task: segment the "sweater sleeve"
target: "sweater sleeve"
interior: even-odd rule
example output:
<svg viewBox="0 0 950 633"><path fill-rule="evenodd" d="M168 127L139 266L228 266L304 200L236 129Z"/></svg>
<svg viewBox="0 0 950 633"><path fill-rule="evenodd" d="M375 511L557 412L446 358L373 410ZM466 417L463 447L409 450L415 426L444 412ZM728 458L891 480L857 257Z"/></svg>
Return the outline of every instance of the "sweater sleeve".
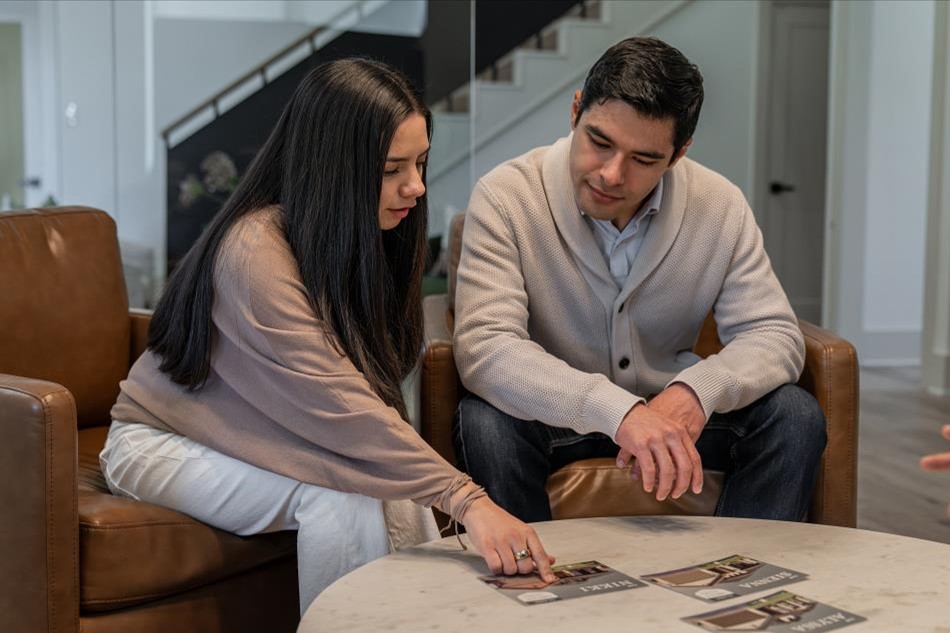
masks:
<svg viewBox="0 0 950 633"><path fill-rule="evenodd" d="M592 374L575 369L530 339L528 330L529 300L525 287L517 241L501 205L480 180L473 192L466 219L456 292L456 321L454 339L456 359L462 381L466 387L506 413L525 420L537 420L553 426L570 428L582 434L598 431L613 439L626 413L643 399L614 384L604 374Z"/></svg>
<svg viewBox="0 0 950 633"><path fill-rule="evenodd" d="M682 371L672 382L681 382L690 386L698 396L707 418L714 412L727 412L745 407L783 384L796 382L803 368L805 352L804 339L792 309L764 249L762 236L749 206L741 195L737 194L742 209L739 218L740 225L729 268L714 307L719 336L725 347L721 351Z"/></svg>
<svg viewBox="0 0 950 633"><path fill-rule="evenodd" d="M215 272L216 294L213 317L218 338L212 359L214 373L261 415L257 423L275 425L285 438L284 446L319 454L310 482L344 492L353 492L382 499L410 499L427 506L434 504L445 510L450 494L475 484L440 457L395 410L382 402L360 371L331 344L330 334L312 310L295 261L285 241L270 227L258 224L229 240L219 256ZM286 460L295 457L287 448Z"/></svg>

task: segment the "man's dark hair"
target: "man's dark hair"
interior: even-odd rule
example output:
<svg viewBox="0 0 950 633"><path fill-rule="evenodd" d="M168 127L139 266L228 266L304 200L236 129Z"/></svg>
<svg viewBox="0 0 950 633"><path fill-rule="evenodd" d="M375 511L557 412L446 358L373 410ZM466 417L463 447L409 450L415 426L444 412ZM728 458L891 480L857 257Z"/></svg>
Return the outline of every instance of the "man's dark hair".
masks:
<svg viewBox="0 0 950 633"><path fill-rule="evenodd" d="M611 99L618 99L633 107L639 114L656 119L672 118L674 122L674 157L695 132L703 100L703 79L698 67L692 63L677 49L656 38L635 37L624 40L609 48L592 67L585 80L576 119L592 104L602 104Z"/></svg>

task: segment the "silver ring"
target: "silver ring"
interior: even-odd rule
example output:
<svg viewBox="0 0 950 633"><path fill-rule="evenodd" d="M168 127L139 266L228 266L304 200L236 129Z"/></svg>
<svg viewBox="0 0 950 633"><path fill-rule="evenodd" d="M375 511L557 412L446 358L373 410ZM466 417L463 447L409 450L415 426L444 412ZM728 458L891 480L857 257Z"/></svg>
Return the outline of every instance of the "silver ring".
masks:
<svg viewBox="0 0 950 633"><path fill-rule="evenodd" d="M516 561L522 560L531 556L531 551L527 548L526 548L514 553L514 557Z"/></svg>

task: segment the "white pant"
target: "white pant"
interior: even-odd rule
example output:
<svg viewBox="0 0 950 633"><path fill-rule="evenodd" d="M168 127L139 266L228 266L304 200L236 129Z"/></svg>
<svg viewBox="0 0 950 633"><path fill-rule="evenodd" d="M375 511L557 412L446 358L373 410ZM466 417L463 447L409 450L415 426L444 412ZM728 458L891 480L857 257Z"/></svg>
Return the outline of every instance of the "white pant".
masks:
<svg viewBox="0 0 950 633"><path fill-rule="evenodd" d="M405 535L391 534L387 529L383 503L377 499L307 484L267 471L217 452L183 436L144 425L113 421L100 460L101 468L112 494L133 498L178 511L217 528L243 536L282 530L298 530L297 545L300 609L302 614L315 597L333 582L355 568L389 553L391 548L408 544ZM416 543L438 536L430 511L426 511L429 523L411 536ZM407 516L419 516L407 502L386 510L405 525Z"/></svg>

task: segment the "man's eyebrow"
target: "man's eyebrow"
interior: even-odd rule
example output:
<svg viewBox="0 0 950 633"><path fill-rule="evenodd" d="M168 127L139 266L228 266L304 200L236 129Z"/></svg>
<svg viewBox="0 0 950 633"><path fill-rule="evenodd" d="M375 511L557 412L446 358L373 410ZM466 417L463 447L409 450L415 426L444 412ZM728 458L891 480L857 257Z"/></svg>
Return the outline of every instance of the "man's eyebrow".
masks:
<svg viewBox="0 0 950 633"><path fill-rule="evenodd" d="M590 124L586 124L585 127L586 131L591 134L597 136L606 141L613 144L613 140L605 133L601 129L594 125Z"/></svg>
<svg viewBox="0 0 950 633"><path fill-rule="evenodd" d="M393 156L395 157L387 157L385 162L401 162L410 160L412 157ZM424 151L418 157L423 157L427 155L431 148L431 146Z"/></svg>
<svg viewBox="0 0 950 633"><path fill-rule="evenodd" d="M592 124L585 124L585 130L590 134L598 137L611 144L614 144L614 141L598 127ZM642 150L636 150L631 153L636 156L658 160L666 158L665 154L661 152Z"/></svg>

